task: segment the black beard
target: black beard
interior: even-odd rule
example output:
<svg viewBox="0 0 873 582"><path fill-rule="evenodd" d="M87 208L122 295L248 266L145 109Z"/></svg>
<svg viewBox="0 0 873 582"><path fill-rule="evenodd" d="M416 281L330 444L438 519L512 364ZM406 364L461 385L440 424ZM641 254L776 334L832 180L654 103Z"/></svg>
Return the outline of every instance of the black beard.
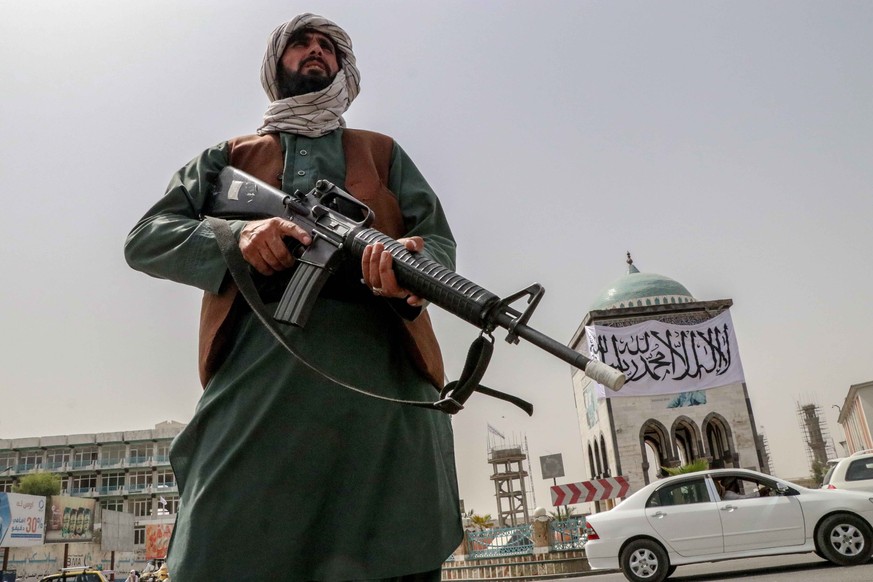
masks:
<svg viewBox="0 0 873 582"><path fill-rule="evenodd" d="M308 93L317 92L327 88L333 81L336 75L330 76L326 76L314 74L302 74L297 72L285 70L285 67L279 66L277 72L277 87L280 99L284 99Z"/></svg>

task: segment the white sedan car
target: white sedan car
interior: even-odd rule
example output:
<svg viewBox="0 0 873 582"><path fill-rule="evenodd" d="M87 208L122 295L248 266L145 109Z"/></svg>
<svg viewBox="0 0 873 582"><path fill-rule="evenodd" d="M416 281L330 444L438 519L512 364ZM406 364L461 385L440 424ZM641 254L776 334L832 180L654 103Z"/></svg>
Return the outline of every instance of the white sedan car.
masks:
<svg viewBox="0 0 873 582"><path fill-rule="evenodd" d="M620 569L631 582L660 582L670 576L679 565L767 555L812 552L843 567L867 562L873 553L873 495L855 492L809 489L753 471L738 469L716 469L669 477L647 485L610 510L587 516L586 556L592 569Z"/></svg>

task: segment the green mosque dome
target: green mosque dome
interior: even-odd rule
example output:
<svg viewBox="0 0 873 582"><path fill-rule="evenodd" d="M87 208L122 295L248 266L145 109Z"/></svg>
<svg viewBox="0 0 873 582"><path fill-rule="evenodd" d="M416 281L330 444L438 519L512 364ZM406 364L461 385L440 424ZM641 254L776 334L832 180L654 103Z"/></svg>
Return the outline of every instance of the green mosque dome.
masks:
<svg viewBox="0 0 873 582"><path fill-rule="evenodd" d="M634 266L629 251L627 257L628 269L626 274L611 284L602 292L591 306L591 310L597 310L694 302L694 298L688 290L680 283L668 277L651 273L642 273Z"/></svg>

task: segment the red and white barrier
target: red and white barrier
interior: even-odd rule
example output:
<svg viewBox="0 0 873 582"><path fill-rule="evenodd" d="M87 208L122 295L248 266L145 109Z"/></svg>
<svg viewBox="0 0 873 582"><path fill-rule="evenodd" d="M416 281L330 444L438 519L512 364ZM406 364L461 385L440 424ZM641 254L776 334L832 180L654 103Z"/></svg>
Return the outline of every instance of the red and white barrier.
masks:
<svg viewBox="0 0 873 582"><path fill-rule="evenodd" d="M551 486L552 505L559 506L624 497L629 489L629 484L627 478L622 476L586 481L565 485Z"/></svg>

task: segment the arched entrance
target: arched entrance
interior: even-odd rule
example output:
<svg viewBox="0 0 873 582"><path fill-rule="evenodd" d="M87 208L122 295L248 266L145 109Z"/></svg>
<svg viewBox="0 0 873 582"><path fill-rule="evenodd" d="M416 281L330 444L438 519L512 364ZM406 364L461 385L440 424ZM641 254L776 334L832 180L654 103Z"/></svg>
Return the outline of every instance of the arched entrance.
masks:
<svg viewBox="0 0 873 582"><path fill-rule="evenodd" d="M715 468L730 468L739 467L739 460L734 445L730 426L723 416L716 413L710 413L703 421L703 430L708 454L710 458L710 467Z"/></svg>
<svg viewBox="0 0 873 582"><path fill-rule="evenodd" d="M680 416L674 422L671 431L677 457L681 466L702 457L700 432L694 422L689 418L685 416Z"/></svg>
<svg viewBox="0 0 873 582"><path fill-rule="evenodd" d="M664 425L655 419L650 419L644 422L640 430L640 440L643 475L646 485L664 474L661 467L670 467L678 465L671 438L669 433Z"/></svg>

